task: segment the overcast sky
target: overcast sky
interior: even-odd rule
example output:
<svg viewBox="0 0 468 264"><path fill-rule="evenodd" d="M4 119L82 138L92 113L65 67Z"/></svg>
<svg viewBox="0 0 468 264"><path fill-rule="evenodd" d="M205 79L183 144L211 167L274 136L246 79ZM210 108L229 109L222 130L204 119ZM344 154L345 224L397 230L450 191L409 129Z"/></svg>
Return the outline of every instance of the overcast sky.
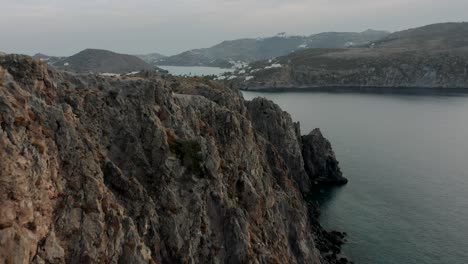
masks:
<svg viewBox="0 0 468 264"><path fill-rule="evenodd" d="M394 31L439 22L468 20L468 0L282 0L117 0L0 0L0 51L30 54L41 52L52 55L71 55L85 48L101 48L123 53L137 54L155 52L171 55L188 49L212 46L223 40L249 37L270 36L280 32L305 35L327 31L362 31L369 28Z"/></svg>

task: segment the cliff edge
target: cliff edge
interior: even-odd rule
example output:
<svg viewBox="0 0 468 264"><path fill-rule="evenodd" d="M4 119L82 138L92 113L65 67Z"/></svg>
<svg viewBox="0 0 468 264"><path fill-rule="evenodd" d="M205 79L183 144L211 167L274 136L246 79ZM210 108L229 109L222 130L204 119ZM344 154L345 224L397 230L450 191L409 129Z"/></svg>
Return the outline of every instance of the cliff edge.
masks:
<svg viewBox="0 0 468 264"><path fill-rule="evenodd" d="M46 64L26 56L8 55L0 57L0 259L8 263L347 263L339 257L339 248L323 246L325 238L312 209L304 200L303 193L313 186L302 157L303 147L317 142L300 139L299 125L292 122L290 116L273 103L264 99L246 102L238 92L217 83L198 78L184 79L155 74L116 78L93 75L76 75L48 69Z"/></svg>

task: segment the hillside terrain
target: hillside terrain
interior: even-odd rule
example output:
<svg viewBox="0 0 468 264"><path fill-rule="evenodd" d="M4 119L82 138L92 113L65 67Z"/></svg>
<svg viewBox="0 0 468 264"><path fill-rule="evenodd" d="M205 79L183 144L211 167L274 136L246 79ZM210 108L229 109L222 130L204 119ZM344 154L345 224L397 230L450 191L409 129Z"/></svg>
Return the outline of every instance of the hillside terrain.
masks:
<svg viewBox="0 0 468 264"><path fill-rule="evenodd" d="M81 73L110 73L115 74L128 73L137 71L157 69L157 67L151 65L136 56L112 52L107 50L93 49L86 49L69 57L60 57L50 56L39 53L34 55L33 58L44 61L55 68L72 72Z"/></svg>
<svg viewBox="0 0 468 264"><path fill-rule="evenodd" d="M341 184L345 182L330 144L317 129L301 138L299 124L272 102L261 98L246 102L238 91L203 78L178 78L145 70L133 76L109 77L92 74L81 75L49 68L46 63L26 56L4 55L0 57L0 239L0 261L7 263L299 263L348 263L339 253L344 234L324 231L317 220L318 212L314 204L306 202L304 196L317 191L314 187L317 183Z"/></svg>
<svg viewBox="0 0 468 264"><path fill-rule="evenodd" d="M293 51L308 48L341 48L362 45L382 38L390 34L385 31L368 30L360 33L346 32L329 32L308 36L288 36L283 33L273 37L253 39L241 39L223 42L210 48L190 50L177 55L171 56L160 60L156 63L160 65L183 66L212 66L229 68L244 63L267 59L285 55Z"/></svg>
<svg viewBox="0 0 468 264"><path fill-rule="evenodd" d="M468 47L468 22L463 22L461 23L446 23L434 24L402 31L393 33L382 39L375 42L374 45L375 48L397 48L414 49L437 50L453 50L462 49L466 50Z"/></svg>
<svg viewBox="0 0 468 264"><path fill-rule="evenodd" d="M83 73L87 72L94 73L125 73L144 70L151 70L153 67L136 56L124 54L120 54L106 50L92 49L86 49L76 54L62 59L53 64L56 68Z"/></svg>
<svg viewBox="0 0 468 264"><path fill-rule="evenodd" d="M448 23L433 25L394 33L366 48L340 49L307 49L294 52L288 55L271 60L256 62L232 74L222 77L229 80L230 85L241 89L256 90L319 89L367 89L374 90L378 88L422 88L463 89L468 88L468 29L468 23Z"/></svg>

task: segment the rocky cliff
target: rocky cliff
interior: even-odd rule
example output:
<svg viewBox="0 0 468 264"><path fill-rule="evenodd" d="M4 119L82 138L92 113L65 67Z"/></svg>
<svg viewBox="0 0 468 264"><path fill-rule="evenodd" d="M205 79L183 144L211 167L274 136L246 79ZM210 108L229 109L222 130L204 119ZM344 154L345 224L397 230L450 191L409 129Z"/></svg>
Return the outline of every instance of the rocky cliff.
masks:
<svg viewBox="0 0 468 264"><path fill-rule="evenodd" d="M334 152L329 141L325 138L323 136L319 128L316 128L307 135L302 136L302 153L306 172L314 184L347 184L347 179L343 177L343 176Z"/></svg>
<svg viewBox="0 0 468 264"><path fill-rule="evenodd" d="M376 91L392 88L404 89L409 88L440 88L447 89L456 88L463 89L468 88L468 53L462 50L452 51L407 50L397 49L372 49L368 48L360 49L313 49L296 52L284 57L278 58L272 61L259 62L228 77L232 86L242 89L251 90L311 89L332 89L336 88L365 89Z"/></svg>
<svg viewBox="0 0 468 264"><path fill-rule="evenodd" d="M134 77L113 78L94 75L74 75L49 69L45 63L23 56L7 55L0 58L0 263L346 263L338 257L339 249L331 244L337 236L324 231L317 222L315 209L305 202L302 194L310 190L315 176L307 174L302 153L304 146L317 143L301 139L299 125L292 122L290 116L270 101L263 99L246 102L238 92L204 79L180 79L146 72ZM322 157L328 161L332 156Z"/></svg>

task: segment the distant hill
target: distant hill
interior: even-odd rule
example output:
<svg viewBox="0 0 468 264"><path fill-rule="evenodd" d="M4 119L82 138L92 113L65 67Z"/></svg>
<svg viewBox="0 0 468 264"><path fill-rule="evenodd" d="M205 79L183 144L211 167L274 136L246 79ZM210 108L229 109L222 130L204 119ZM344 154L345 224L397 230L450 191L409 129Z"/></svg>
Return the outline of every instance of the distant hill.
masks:
<svg viewBox="0 0 468 264"><path fill-rule="evenodd" d="M433 50L437 49L441 50L448 49L456 49L468 47L468 23L463 22L461 23L442 23L429 25L393 33L374 43L373 47L378 48L394 48L417 49L428 49Z"/></svg>
<svg viewBox="0 0 468 264"><path fill-rule="evenodd" d="M85 72L94 73L124 73L145 70L151 70L155 68L136 56L117 53L105 50L95 49L86 49L78 53L69 57L62 58L50 64L54 66L54 67L65 70L83 73Z"/></svg>
<svg viewBox="0 0 468 264"><path fill-rule="evenodd" d="M231 84L241 89L258 90L315 89L355 88L375 90L379 88L459 88L468 89L468 23L446 23L426 26L394 33L383 39L363 48L333 49L314 48L296 51L288 55L271 60L255 62L229 76L225 76Z"/></svg>
<svg viewBox="0 0 468 264"><path fill-rule="evenodd" d="M155 65L156 63L162 59L166 58L167 56L157 53L150 53L152 54L136 55L136 56L144 61L149 64Z"/></svg>
<svg viewBox="0 0 468 264"><path fill-rule="evenodd" d="M37 53L32 57L35 59L36 59L47 62L48 64L53 65L57 62L65 58L66 57L51 56L41 53Z"/></svg>
<svg viewBox="0 0 468 264"><path fill-rule="evenodd" d="M45 54L41 53L36 53L33 57L33 58L43 60L47 60L51 58L53 56L49 56Z"/></svg>
<svg viewBox="0 0 468 264"><path fill-rule="evenodd" d="M206 66L231 67L240 63L245 63L272 58L285 55L296 50L308 48L341 48L362 45L382 38L388 35L390 32L382 31L368 30L360 33L348 32L330 32L307 36L291 36L281 33L274 37L253 39L241 39L223 42L210 48L190 50L177 55L171 56L160 60L156 63L160 65L185 66Z"/></svg>

